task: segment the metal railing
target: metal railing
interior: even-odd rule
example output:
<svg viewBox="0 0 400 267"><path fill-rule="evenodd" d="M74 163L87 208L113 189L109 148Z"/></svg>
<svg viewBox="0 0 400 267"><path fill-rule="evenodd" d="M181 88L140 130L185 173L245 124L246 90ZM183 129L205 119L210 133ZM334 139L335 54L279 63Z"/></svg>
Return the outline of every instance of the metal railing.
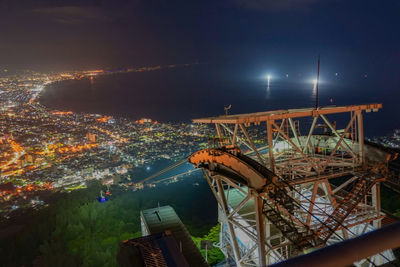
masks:
<svg viewBox="0 0 400 267"><path fill-rule="evenodd" d="M308 254L306 254L272 265L274 267L287 267L291 266L302 267L312 267L316 266L321 267L331 267L350 266L355 262L359 261L386 250L400 247L400 222L398 222L352 239L346 240L336 244L319 249ZM399 266L394 263L391 265L389 264L384 266Z"/></svg>

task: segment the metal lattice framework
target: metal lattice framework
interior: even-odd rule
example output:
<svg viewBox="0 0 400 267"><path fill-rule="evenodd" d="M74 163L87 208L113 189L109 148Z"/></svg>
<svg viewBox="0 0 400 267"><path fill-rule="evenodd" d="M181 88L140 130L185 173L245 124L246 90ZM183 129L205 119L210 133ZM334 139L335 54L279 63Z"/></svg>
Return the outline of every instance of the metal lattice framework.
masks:
<svg viewBox="0 0 400 267"><path fill-rule="evenodd" d="M363 122L363 112L378 111L382 104L354 105L353 106L284 110L196 119L193 122L215 124L218 137L214 147L196 152L188 159L193 165L202 168L206 179L219 205L219 219L221 223L221 236L219 246L226 255L234 260L238 266L262 266L284 260L309 250L346 239L380 227L380 221L384 215L380 209L380 182L384 180L387 170L373 150L364 145ZM394 258L390 251L385 254L377 255L365 260L372 264L383 263ZM266 136L252 135L249 130L251 125L262 127L266 124ZM343 126L342 130L336 127L337 123L332 121L331 116L339 119Z"/></svg>

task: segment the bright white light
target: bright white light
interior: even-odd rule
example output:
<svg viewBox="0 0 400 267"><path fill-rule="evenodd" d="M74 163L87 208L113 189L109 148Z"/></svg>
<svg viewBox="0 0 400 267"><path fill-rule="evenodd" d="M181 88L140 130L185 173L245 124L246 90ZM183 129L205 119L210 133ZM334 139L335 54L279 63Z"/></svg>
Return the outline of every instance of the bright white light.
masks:
<svg viewBox="0 0 400 267"><path fill-rule="evenodd" d="M269 88L270 87L270 83L271 75L268 74L267 77L267 87Z"/></svg>
<svg viewBox="0 0 400 267"><path fill-rule="evenodd" d="M304 84L305 83L315 86L318 84L319 85L326 84L326 82L323 78L323 77L320 76L318 80L317 77L314 76L313 78L312 76L308 79L304 80Z"/></svg>

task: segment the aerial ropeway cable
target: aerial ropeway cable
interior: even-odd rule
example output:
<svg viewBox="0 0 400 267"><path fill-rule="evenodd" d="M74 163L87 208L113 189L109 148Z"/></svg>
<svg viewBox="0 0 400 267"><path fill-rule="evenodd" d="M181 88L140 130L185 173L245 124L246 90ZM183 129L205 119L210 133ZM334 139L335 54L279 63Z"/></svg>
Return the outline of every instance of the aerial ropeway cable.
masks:
<svg viewBox="0 0 400 267"><path fill-rule="evenodd" d="M139 183L144 183L161 175L178 167L182 165L187 162L187 157L185 157L185 158L163 169L146 178L145 178L138 182Z"/></svg>
<svg viewBox="0 0 400 267"><path fill-rule="evenodd" d="M140 181L136 182L139 183L144 183L149 181L161 175L178 167L184 164L184 163L188 162L189 157L185 157L179 161L157 172L148 177L145 178ZM247 151L249 152L244 153L244 155L248 155L256 152L252 151L254 150ZM263 146L263 147L258 148L258 150L262 150L267 148L267 146ZM173 177L182 175L183 173L180 174L172 176ZM162 180L166 180L169 178L166 178Z"/></svg>

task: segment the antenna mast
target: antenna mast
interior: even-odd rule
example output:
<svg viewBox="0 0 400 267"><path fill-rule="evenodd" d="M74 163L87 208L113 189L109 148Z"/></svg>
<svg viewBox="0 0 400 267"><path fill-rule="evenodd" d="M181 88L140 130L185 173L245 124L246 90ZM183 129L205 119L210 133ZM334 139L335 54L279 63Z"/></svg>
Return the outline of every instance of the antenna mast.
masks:
<svg viewBox="0 0 400 267"><path fill-rule="evenodd" d="M229 106L225 107L224 106L225 112L226 117L228 114L228 110L231 109L231 103Z"/></svg>
<svg viewBox="0 0 400 267"><path fill-rule="evenodd" d="M320 65L320 56L318 56L318 70L317 75L316 90L316 104L315 108L318 109L318 105L319 91L319 81Z"/></svg>

